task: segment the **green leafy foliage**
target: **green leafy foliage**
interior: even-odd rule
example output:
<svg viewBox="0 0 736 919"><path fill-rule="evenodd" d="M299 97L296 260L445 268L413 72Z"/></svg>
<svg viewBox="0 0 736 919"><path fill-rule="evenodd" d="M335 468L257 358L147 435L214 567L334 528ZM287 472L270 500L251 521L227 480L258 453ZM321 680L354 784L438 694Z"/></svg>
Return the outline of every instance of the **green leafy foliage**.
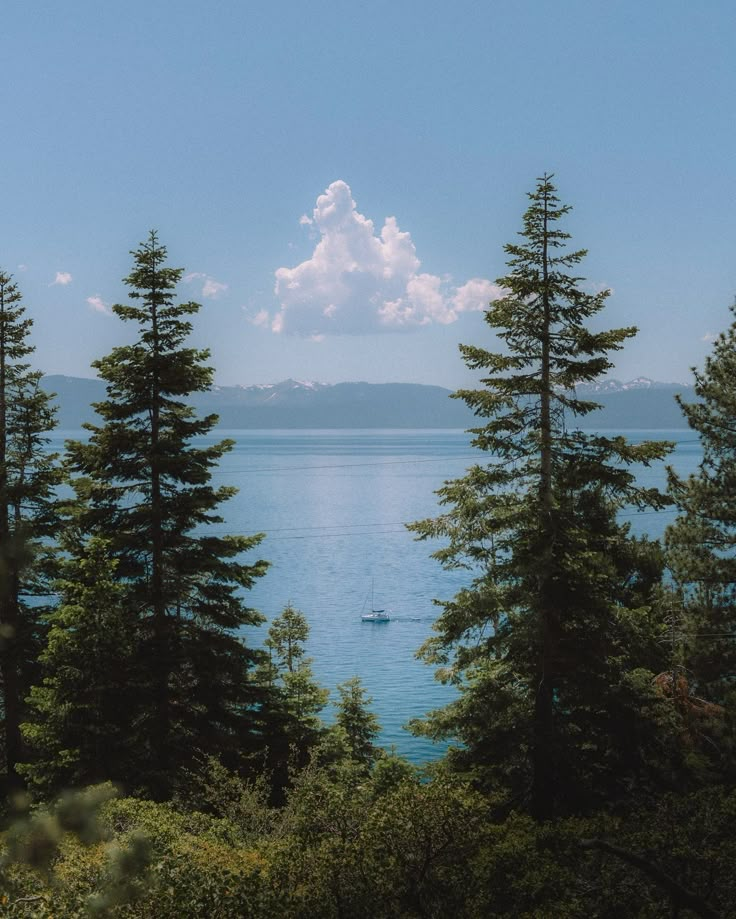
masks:
<svg viewBox="0 0 736 919"><path fill-rule="evenodd" d="M111 840L111 834L100 818L101 808L116 795L111 785L100 785L80 792L63 794L52 806L36 810L16 819L4 836L0 864L0 915L46 916L57 915L76 917L95 915L110 915L111 911L138 900L148 885L149 844L139 831L135 831L125 840Z"/></svg>
<svg viewBox="0 0 736 919"><path fill-rule="evenodd" d="M263 773L245 778L237 772L228 769L213 756L204 756L189 776L183 793L175 802L182 811L201 811L226 820L233 828L233 838L242 843L251 843L270 835L278 821L278 810L269 804L272 789L268 774Z"/></svg>
<svg viewBox="0 0 736 919"><path fill-rule="evenodd" d="M736 900L736 848L732 832L736 803L733 791L714 788L694 794L669 795L622 818L603 814L538 823L523 813L503 814L486 798L455 777L444 776L427 783L408 776L382 791L371 774L347 765L337 771L312 763L300 774L285 805L259 830L225 817L178 811L169 805L131 798L99 801L100 789L64 799L58 806L35 814L5 835L0 915L82 917L92 913L141 919L197 916L302 919L409 919L555 917L652 919L668 915L731 916Z"/></svg>

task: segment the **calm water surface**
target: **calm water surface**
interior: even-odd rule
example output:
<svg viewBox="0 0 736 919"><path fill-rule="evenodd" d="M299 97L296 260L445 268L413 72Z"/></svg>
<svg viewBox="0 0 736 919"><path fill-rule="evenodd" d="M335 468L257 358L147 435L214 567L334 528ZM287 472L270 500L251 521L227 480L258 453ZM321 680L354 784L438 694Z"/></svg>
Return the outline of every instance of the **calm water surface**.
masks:
<svg viewBox="0 0 736 919"><path fill-rule="evenodd" d="M248 431L217 432L236 441L232 452L224 457L213 482L237 486L238 494L223 506L224 532L268 534L254 555L271 561L269 572L248 594L248 602L272 620L289 601L304 612L311 626L309 649L317 679L335 694L335 685L357 674L367 689L382 726L380 742L418 762L436 757L443 749L404 730L406 722L450 701L453 691L435 681L432 668L417 660L414 653L429 635L437 612L432 599L452 597L467 581L467 573L444 571L429 555L439 544L415 541L403 524L438 513L435 491L446 480L462 476L468 466L484 456L470 447L468 434L456 430ZM678 446L669 461L682 475L694 470L702 454L692 431L625 431L633 441L649 438L675 440ZM673 512L628 514L634 532L660 535ZM391 622L378 624L362 622L361 613L373 581L376 606L391 610ZM663 486L666 478L663 464L636 472L642 484ZM263 643L267 627L249 630L246 639L253 644Z"/></svg>

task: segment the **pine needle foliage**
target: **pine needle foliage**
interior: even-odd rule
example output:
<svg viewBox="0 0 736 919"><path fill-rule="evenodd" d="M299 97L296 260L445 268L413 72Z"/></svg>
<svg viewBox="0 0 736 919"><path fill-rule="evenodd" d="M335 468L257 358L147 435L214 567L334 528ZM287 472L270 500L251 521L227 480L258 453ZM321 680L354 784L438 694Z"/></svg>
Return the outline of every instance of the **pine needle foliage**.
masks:
<svg viewBox="0 0 736 919"><path fill-rule="evenodd" d="M669 469L670 491L678 506L678 518L666 532L667 560L684 604L683 616L679 623L682 661L691 693L717 705L729 704L735 708L736 662L736 302L731 308L734 320L726 331L719 335L702 371L694 370L696 402L688 403L678 398L688 424L698 435L704 454L696 473L684 479Z"/></svg>
<svg viewBox="0 0 736 919"><path fill-rule="evenodd" d="M311 658L305 656L305 644L309 635L309 624L303 613L288 603L282 612L270 625L266 645L269 650L271 665L275 665L275 677L286 711L292 722L293 742L306 751L309 745L314 742L322 729L319 713L328 702L329 691L319 686L313 675Z"/></svg>
<svg viewBox="0 0 736 919"><path fill-rule="evenodd" d="M312 668L312 658L306 656L306 645L309 635L309 623L304 613L289 602L270 625L265 643L268 656L256 674L261 700L259 716L265 766L271 776L276 801L289 780L289 767L301 768L308 762L310 751L319 741L325 730L320 714L328 702L329 692L316 681Z"/></svg>
<svg viewBox="0 0 736 919"><path fill-rule="evenodd" d="M115 578L116 561L110 557L107 541L93 536L76 556L65 558L57 588L61 602L50 618L51 626L41 660L46 677L32 688L29 700L32 715L22 728L31 758L21 769L30 787L47 799L67 789L104 781L127 783L151 754L150 744L131 743L131 707L124 700L138 697L143 676L135 655L135 633L124 605L125 587Z"/></svg>
<svg viewBox="0 0 736 919"><path fill-rule="evenodd" d="M489 788L528 808L537 819L591 806L600 798L622 793L636 763L625 762L626 738L646 730L647 679L638 675L633 649L648 648L656 658L656 627L647 620L649 596L663 565L656 547L633 538L615 516L624 506L659 508L668 500L655 490L637 486L634 466L662 459L671 447L664 442L629 443L624 437L587 433L570 426L599 407L576 393L577 385L595 381L612 366L609 356L637 331L632 327L593 332L589 324L602 309L610 291L589 293L574 271L587 251L567 249L568 234L558 226L571 208L560 203L549 175L544 175L530 195L519 242L506 245L509 272L497 281L504 293L483 316L501 348L493 352L476 345L459 346L467 367L482 374L482 388L456 391L483 422L471 430L474 445L489 457L438 491L442 515L409 525L420 539L441 538L445 544L433 554L445 567L468 569L468 586L443 606L432 637L419 652L428 662L441 665L439 677L460 687L460 699L416 728L435 737L454 737L463 743L450 757Z"/></svg>
<svg viewBox="0 0 736 919"><path fill-rule="evenodd" d="M58 456L48 450L50 432L55 426L55 411L49 395L40 386L41 373L31 370L28 359L34 350L29 338L33 322L27 317L20 290L8 273L0 270L0 676L2 683L2 751L9 785L17 784L16 765L23 760L20 726L25 710L25 697L38 674L37 659L43 643L44 619L51 590L49 580L53 572L53 559L47 540L57 525L58 519L55 489L61 478Z"/></svg>
<svg viewBox="0 0 736 919"><path fill-rule="evenodd" d="M380 749L375 742L380 730L380 725L377 717L371 709L372 699L368 697L359 677L355 676L338 685L339 700L337 704L336 726L344 732L351 759L368 771L380 753Z"/></svg>
<svg viewBox="0 0 736 919"><path fill-rule="evenodd" d="M175 303L175 290L184 270L166 265L167 253L153 230L133 253L133 270L125 279L131 303L114 305L113 311L120 319L139 328L135 343L118 347L92 365L107 384L107 399L95 405L101 423L87 425L90 439L66 445L81 507L76 520L81 532L108 540L118 579L125 587L125 602L136 643L136 654L149 680L134 703L142 742L153 751L148 774L135 777L135 784L145 783L154 797L168 797L177 773L198 751L226 758L248 741L255 698L248 674L257 657L235 633L241 627L262 622L261 615L244 604L242 595L267 568L265 561L243 562L242 554L254 550L263 536L214 536L208 526L223 523L218 508L236 489L210 485L211 470L232 446L232 440L207 441L218 416L198 417L185 397L210 388L213 370L206 363L209 353L186 344L199 303Z"/></svg>

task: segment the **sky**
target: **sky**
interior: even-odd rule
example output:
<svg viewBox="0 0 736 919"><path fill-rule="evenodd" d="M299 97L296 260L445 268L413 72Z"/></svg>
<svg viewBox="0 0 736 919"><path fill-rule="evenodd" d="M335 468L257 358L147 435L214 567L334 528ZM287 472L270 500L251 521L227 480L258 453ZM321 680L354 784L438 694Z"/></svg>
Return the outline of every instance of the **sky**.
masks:
<svg viewBox="0 0 736 919"><path fill-rule="evenodd" d="M736 117L736 5L730 0L557 0L341 0L212 0L207 4L185 0L3 0L0 183L0 267L14 275L34 324L35 364L44 372L93 377L91 362L135 335L109 308L125 299L132 250L155 227L174 267L183 267L180 299L201 301L192 339L210 350L217 383L226 385L298 380L432 383L456 389L471 379L458 353L458 343L497 347L482 314L505 270L504 244L516 240L529 193L542 173L553 172L561 200L573 206L563 226L589 255L579 268L589 291L611 288L602 326L637 325L640 334L617 356L613 377L688 382L730 320L736 284Z"/></svg>

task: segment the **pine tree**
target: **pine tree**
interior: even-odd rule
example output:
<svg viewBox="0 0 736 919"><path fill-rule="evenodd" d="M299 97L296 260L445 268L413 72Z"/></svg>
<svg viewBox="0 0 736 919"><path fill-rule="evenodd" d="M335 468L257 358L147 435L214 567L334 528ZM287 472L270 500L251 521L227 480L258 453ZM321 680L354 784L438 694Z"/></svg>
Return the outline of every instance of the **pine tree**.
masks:
<svg viewBox="0 0 736 919"><path fill-rule="evenodd" d="M489 454L489 462L472 466L464 477L447 483L439 492L443 515L410 525L420 538L441 537L447 544L434 554L447 568L468 568L471 583L444 607L435 627L438 633L421 651L427 661L444 665L440 675L463 689L458 701L436 715L422 730L436 736L457 736L465 747L455 755L499 790L499 783L515 801L525 800L533 815L542 820L569 807L585 807L623 781L621 744L645 728L639 723L646 704L656 705L628 645L634 638L648 663L656 653L655 633L637 613L660 575L661 563L653 546L631 539L616 515L624 505L659 508L667 501L654 490L637 487L631 465L661 459L670 448L664 443L629 444L623 437L607 437L568 429L569 422L594 410L597 404L576 395L576 386L594 381L612 366L607 355L635 333L634 327L595 332L585 325L602 309L609 292L587 293L571 270L585 257L585 250L566 251L567 234L556 226L571 208L560 204L548 174L539 179L524 218L521 242L505 246L510 271L497 281L506 294L490 305L484 319L503 344L501 353L463 344L460 349L468 368L485 373L482 389L455 392L486 422L471 430L474 445Z"/></svg>
<svg viewBox="0 0 736 919"><path fill-rule="evenodd" d="M17 784L16 766L23 759L20 726L25 711L24 700L37 672L36 662L43 641L43 621L53 565L48 540L57 523L55 489L61 478L57 457L48 451L49 433L55 425L55 413L50 397L40 386L41 373L32 371L26 359L34 350L28 339L33 322L25 314L21 293L9 274L0 271L0 637L0 675L2 679L3 743L7 776L11 785Z"/></svg>
<svg viewBox="0 0 736 919"><path fill-rule="evenodd" d="M116 562L109 556L109 545L100 537L93 537L77 553L63 561L61 578L57 585L61 603L52 615L47 644L41 656L46 677L32 688L30 697L31 717L22 727L31 754L30 761L20 768L32 787L47 798L63 790L105 781L126 782L141 769L141 765L151 753L150 747L131 743L130 707L124 700L138 696L143 677L135 653L135 635L124 605L125 587L115 577Z"/></svg>
<svg viewBox="0 0 736 919"><path fill-rule="evenodd" d="M236 489L210 485L211 469L232 445L230 440L195 446L192 441L209 433L216 424L217 416L197 417L185 397L211 387L212 371L205 363L209 352L184 345L192 327L187 318L200 309L196 302L175 303L175 290L184 270L166 266L166 252L154 230L133 254L134 268L125 280L131 303L112 307L119 319L136 324L140 333L134 344L118 347L93 365L107 385L107 399L94 406L102 422L88 425L89 441L68 443L69 457L82 510L78 519L83 532L108 539L118 581L125 586L125 603L138 659L148 679L138 699L131 699L131 721L139 735L129 739L151 749L153 759L143 774L128 777L130 783L146 785L156 798L170 795L178 771L198 751L226 759L247 743L255 700L248 674L257 657L234 633L243 626L262 622L261 615L245 606L241 595L268 567L262 560L246 565L238 557L257 546L263 536L217 536L207 532L208 525L222 523L218 508Z"/></svg>
<svg viewBox="0 0 736 919"><path fill-rule="evenodd" d="M682 661L690 694L717 705L734 704L733 689L736 673L736 303L730 308L735 318L728 329L718 337L702 371L694 370L696 402L688 403L678 398L689 425L699 436L703 454L697 473L684 479L669 469L670 490L679 510L677 520L666 533L668 564L684 601L683 620L678 624L682 632Z"/></svg>
<svg viewBox="0 0 736 919"><path fill-rule="evenodd" d="M368 698L359 678L353 677L337 686L340 699L337 706L336 726L344 732L352 760L369 770L380 751L375 742L380 730L380 726L377 717L370 709L372 699Z"/></svg>
<svg viewBox="0 0 736 919"><path fill-rule="evenodd" d="M297 671L304 658L305 650L305 644L309 635L309 624L304 614L288 602L280 615L272 621L268 631L268 637L265 644L271 655L270 659L278 674L280 669L291 674Z"/></svg>
<svg viewBox="0 0 736 919"><path fill-rule="evenodd" d="M329 691L319 686L314 677L311 658L305 657L305 644L309 635L309 624L303 613L288 603L280 615L271 623L266 644L270 656L261 677L270 690L270 704L262 710L267 745L270 749L270 766L276 778L276 785L282 780L289 747L297 754L297 764L303 765L306 761L309 749L316 743L323 732L323 725L319 715L329 699Z"/></svg>

